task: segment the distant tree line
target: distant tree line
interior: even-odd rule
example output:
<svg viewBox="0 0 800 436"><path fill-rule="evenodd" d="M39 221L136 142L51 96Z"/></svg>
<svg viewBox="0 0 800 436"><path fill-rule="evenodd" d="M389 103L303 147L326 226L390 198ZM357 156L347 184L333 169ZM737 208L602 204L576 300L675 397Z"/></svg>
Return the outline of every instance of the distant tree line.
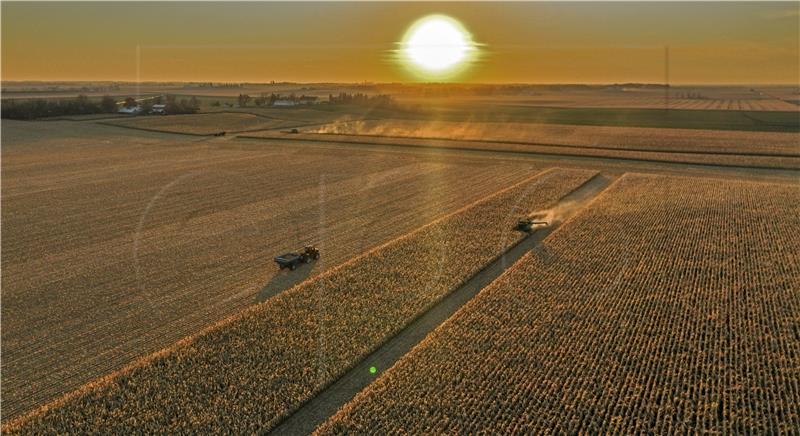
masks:
<svg viewBox="0 0 800 436"><path fill-rule="evenodd" d="M248 103L252 100L255 105L260 107L263 106L273 106L277 100L283 100L297 102L313 102L317 100L317 97L304 95L297 96L294 92L288 95L284 95L272 93L270 94L263 93L254 98L247 94L240 94L237 99L238 105L241 107L246 107Z"/></svg>
<svg viewBox="0 0 800 436"><path fill-rule="evenodd" d="M104 96L99 100L93 100L84 95L80 95L73 99L31 99L27 100L15 99L2 99L2 118L8 119L29 120L50 117L112 113L116 113L118 109L117 101L111 96ZM179 100L174 95L169 95L164 98L160 96L151 99L147 99L140 102L132 97L127 97L122 104L125 107L140 107L140 113L146 114L150 112L154 104L165 104L165 111L169 114L187 114L196 113L200 107L198 99L194 96L189 99L184 98Z"/></svg>
<svg viewBox="0 0 800 436"><path fill-rule="evenodd" d="M194 88L198 87L203 88L241 88L245 85L241 83L225 83L203 82L194 82L190 83L184 84L183 88Z"/></svg>
<svg viewBox="0 0 800 436"><path fill-rule="evenodd" d="M118 84L113 84L106 86L71 86L67 87L58 85L51 86L35 87L11 88L3 88L3 94L24 93L39 93L62 92L73 92L77 93L96 92L94 93L113 91L119 91L120 87Z"/></svg>
<svg viewBox="0 0 800 436"><path fill-rule="evenodd" d="M73 99L32 99L28 100L10 99L2 99L2 118L11 119L27 120L46 117L64 116L71 115L81 115L105 113L114 113L118 109L115 100L109 96L105 96L99 101L90 99L84 95L80 95Z"/></svg>
<svg viewBox="0 0 800 436"><path fill-rule="evenodd" d="M197 97L193 96L189 99L183 98L179 100L173 95L166 95L165 100L160 96L150 100L147 100L142 103L143 113L149 113L153 104L165 104L165 112L168 114L192 114L198 112L200 108L200 103Z"/></svg>
<svg viewBox="0 0 800 436"><path fill-rule="evenodd" d="M350 94L342 92L337 95L329 94L328 103L331 104L348 104L381 106L393 104L393 100L391 96L387 94L382 94L372 95L361 93Z"/></svg>

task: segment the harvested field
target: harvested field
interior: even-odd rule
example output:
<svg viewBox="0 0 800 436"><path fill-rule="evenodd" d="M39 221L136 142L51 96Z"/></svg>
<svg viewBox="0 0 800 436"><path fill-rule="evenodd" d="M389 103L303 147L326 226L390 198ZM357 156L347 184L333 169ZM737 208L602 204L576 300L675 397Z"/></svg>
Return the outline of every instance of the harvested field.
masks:
<svg viewBox="0 0 800 436"><path fill-rule="evenodd" d="M489 123L403 120L388 119L340 122L303 130L312 133L370 136L513 142L608 148L615 149L673 152L697 152L731 154L752 154L800 156L800 133L727 131L711 130L567 125L559 124L511 123Z"/></svg>
<svg viewBox="0 0 800 436"><path fill-rule="evenodd" d="M738 167L749 168L800 169L800 156L741 155L724 153L720 154L697 152L669 152L581 146L526 144L528 143L415 138L307 133L288 135L277 132L264 131L240 136L245 138L277 140L310 141L333 143L400 146L408 147L511 152L553 155L607 158L649 162L660 162Z"/></svg>
<svg viewBox="0 0 800 436"><path fill-rule="evenodd" d="M372 116L367 118L378 118L409 119L485 123L523 123L662 128L701 129L770 132L800 132L800 117L797 110L781 111L712 110L681 109L610 107L590 107L557 105L549 106L532 105L505 97L476 101L468 99L422 99L414 103L410 103L416 112L388 114L384 116Z"/></svg>
<svg viewBox="0 0 800 436"><path fill-rule="evenodd" d="M725 88L700 87L696 88L675 88L670 91L669 103L667 103L663 89L645 89L615 90L598 88L587 90L570 89L552 90L542 90L529 95L519 95L456 97L477 106L501 102L529 107L627 109L663 109L669 105L669 109L694 110L716 110L779 111L798 112L798 107L779 98L769 91L765 94L759 94L746 88ZM418 97L402 97L403 101L417 103L429 99ZM699 94L703 98L687 98L689 93ZM452 100L453 97L442 98Z"/></svg>
<svg viewBox="0 0 800 436"><path fill-rule="evenodd" d="M85 386L81 392L6 428L10 432L34 433L48 430L86 432L99 428L112 433L149 432L254 432L272 428L279 420L369 352L520 239L522 235L509 229L520 214L554 203L596 173L588 170L551 170L532 177L304 283L226 321L154 357L148 358L106 381ZM452 254L458 252L458 262L452 261Z"/></svg>
<svg viewBox="0 0 800 436"><path fill-rule="evenodd" d="M734 110L757 111L798 111L797 107L778 99L760 98L732 99L696 99L678 98L672 97L669 101L669 109L698 110ZM665 107L666 103L663 94L657 95L637 97L614 97L592 100L582 100L566 106L583 107L616 108L660 109Z"/></svg>
<svg viewBox="0 0 800 436"><path fill-rule="evenodd" d="M749 94L712 96L698 99L681 97L687 91L672 90L668 105L670 109L699 110L735 110L758 111L798 111L798 108L779 99ZM663 91L602 93L598 92L594 93L577 94L571 98L561 103L564 107L661 109L667 105ZM527 103L536 105L540 101L534 100ZM701 89L698 93L704 93Z"/></svg>
<svg viewBox="0 0 800 436"><path fill-rule="evenodd" d="M302 123L245 113L237 113L219 112L217 113L209 113L185 115L145 116L138 116L124 120L109 122L109 124L139 129L189 134L208 135L223 131L234 133L253 130L279 128L294 126Z"/></svg>
<svg viewBox="0 0 800 436"><path fill-rule="evenodd" d="M519 163L343 149L307 151L281 145L240 148L227 141L206 138L164 139L163 135L99 125L68 122L11 122L3 121L2 252L3 287L2 374L3 418L12 417L173 342L292 285L525 178L541 168L524 161ZM271 257L311 242L319 246L324 254L320 262L292 273L278 273Z"/></svg>
<svg viewBox="0 0 800 436"><path fill-rule="evenodd" d="M800 207L798 186L687 178L628 175L619 180L588 208L548 236L543 247L528 254L319 429L318 434L349 434L368 431L385 434L420 433L448 434L493 433L688 433L759 434L789 433L800 427L800 340L797 321L800 316Z"/></svg>
<svg viewBox="0 0 800 436"><path fill-rule="evenodd" d="M123 120L130 117L129 115L109 113L103 113L101 114L73 115L71 116L63 116L48 118L43 119L42 121L87 121L110 120Z"/></svg>

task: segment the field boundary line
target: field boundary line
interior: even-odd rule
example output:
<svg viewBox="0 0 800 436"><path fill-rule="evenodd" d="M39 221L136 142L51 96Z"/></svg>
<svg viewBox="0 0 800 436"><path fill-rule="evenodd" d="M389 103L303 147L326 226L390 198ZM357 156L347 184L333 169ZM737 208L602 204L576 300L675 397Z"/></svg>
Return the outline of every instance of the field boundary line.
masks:
<svg viewBox="0 0 800 436"><path fill-rule="evenodd" d="M73 398L89 392L95 388L106 385L119 378L149 363L191 344L195 341L211 332L237 321L255 311L263 304L309 282L321 280L348 265L358 261L389 245L412 237L425 229L475 206L511 190L526 183L560 169L556 167L548 167L521 181L499 190L425 224L409 232L370 249L315 276L306 279L262 302L251 305L238 312L210 324L193 334L187 336L158 351L141 356L130 363L117 370L97 378L81 386L31 410L10 419L7 423L3 423L0 429L4 432L12 431L20 427L31 418L56 408Z"/></svg>
<svg viewBox="0 0 800 436"><path fill-rule="evenodd" d="M771 157L800 158L800 152L793 154L783 154L779 153L773 154L764 153L746 152L739 153L733 152L712 152L689 150L657 150L642 148L618 148L602 146L547 143L540 142L505 140L460 139L441 137L405 136L366 134L328 133L304 132L304 134L311 135L325 135L345 137L349 136L373 138L405 139L420 140L431 140L451 142L466 142L480 144L496 144L525 145L549 147L559 147L579 149L605 150L610 151L630 151L646 153L694 154L703 155L738 156Z"/></svg>
<svg viewBox="0 0 800 436"><path fill-rule="evenodd" d="M328 384L284 418L275 427L261 434L280 435L304 435L312 432L376 379L370 370L373 365L381 366L380 373L390 370L395 364L489 285L503 274L551 234L559 229L568 219L552 223L547 227L528 234L494 258L450 292L431 304L428 308L411 320L401 329L348 368L342 375ZM548 209L572 201L567 199L586 189L591 197L582 199L581 206L570 211L570 219L612 185L609 177L598 171L576 188L547 205ZM594 192L594 185L601 185Z"/></svg>
<svg viewBox="0 0 800 436"><path fill-rule="evenodd" d="M594 160L603 159L607 160L640 162L656 164L671 164L718 168L730 168L746 170L787 171L800 172L800 168L784 167L748 166L718 163L702 163L677 160L660 160L630 157L610 156L595 156L583 154L576 154L541 151L459 147L449 147L408 143L393 143L395 144L377 142L334 140L322 138L294 137L263 137L247 135L238 135L234 138L265 141L299 141L364 146L401 147L444 151L448 150L470 152L482 152L503 154L534 155L570 158L580 158Z"/></svg>

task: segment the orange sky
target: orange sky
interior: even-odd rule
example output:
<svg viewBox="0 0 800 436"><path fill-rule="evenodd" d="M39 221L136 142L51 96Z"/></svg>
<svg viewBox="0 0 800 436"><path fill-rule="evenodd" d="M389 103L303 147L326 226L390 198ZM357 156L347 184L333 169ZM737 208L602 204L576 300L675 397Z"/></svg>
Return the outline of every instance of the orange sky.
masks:
<svg viewBox="0 0 800 436"><path fill-rule="evenodd" d="M594 83L625 82L662 82L664 77L664 45L670 45L672 83L762 83L798 84L800 73L800 2L772 3L599 3L222 3L218 2L146 3L36 3L2 2L2 79L7 80L243 81L356 82L421 81L394 61L392 52L412 21L432 13L446 14L460 21L481 45L481 58L453 80L465 82Z"/></svg>

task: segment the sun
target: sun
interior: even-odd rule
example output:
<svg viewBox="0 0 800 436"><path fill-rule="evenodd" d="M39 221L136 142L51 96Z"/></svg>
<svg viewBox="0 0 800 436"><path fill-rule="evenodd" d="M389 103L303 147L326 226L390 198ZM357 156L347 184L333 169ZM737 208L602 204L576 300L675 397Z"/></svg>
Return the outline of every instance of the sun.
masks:
<svg viewBox="0 0 800 436"><path fill-rule="evenodd" d="M402 62L419 75L428 78L443 78L451 75L461 70L475 54L476 48L471 36L457 20L444 15L431 15L423 18L414 23L405 34L399 51Z"/></svg>

